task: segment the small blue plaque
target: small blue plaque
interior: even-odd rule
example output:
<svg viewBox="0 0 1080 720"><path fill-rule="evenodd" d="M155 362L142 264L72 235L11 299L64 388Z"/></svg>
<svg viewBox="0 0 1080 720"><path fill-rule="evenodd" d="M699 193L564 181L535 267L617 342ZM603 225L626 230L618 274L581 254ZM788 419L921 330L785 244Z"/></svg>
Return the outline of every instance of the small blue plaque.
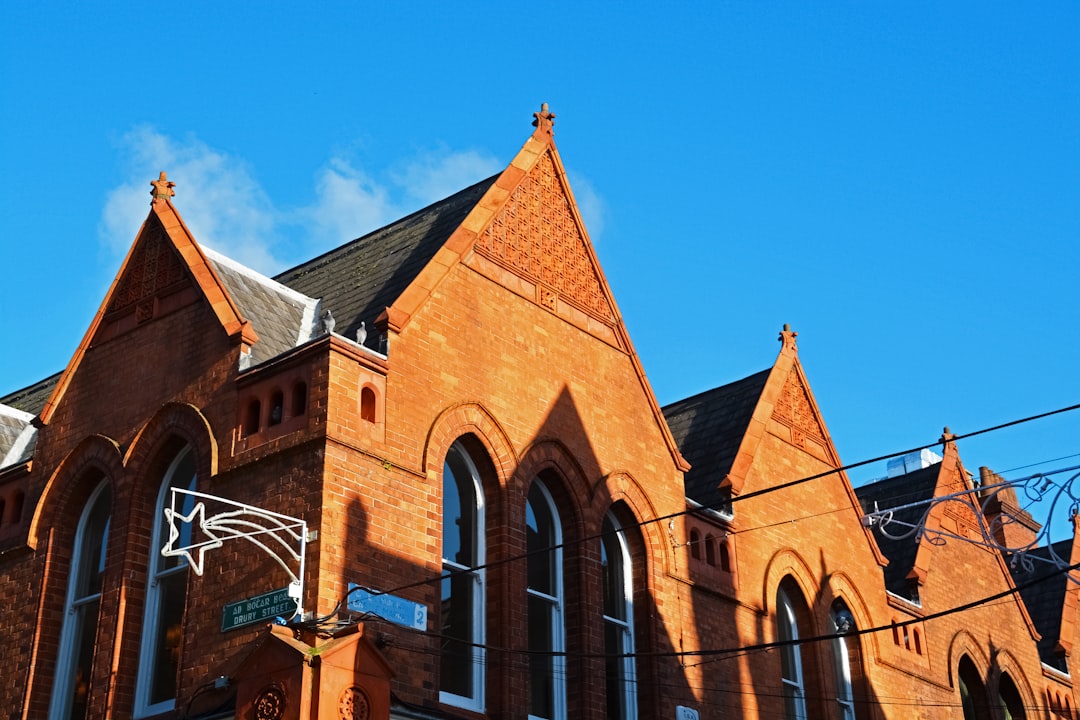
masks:
<svg viewBox="0 0 1080 720"><path fill-rule="evenodd" d="M418 630L427 630L427 606L389 594L375 594L353 583L349 583L348 606L349 611L361 613L367 613L378 616L388 621Z"/></svg>

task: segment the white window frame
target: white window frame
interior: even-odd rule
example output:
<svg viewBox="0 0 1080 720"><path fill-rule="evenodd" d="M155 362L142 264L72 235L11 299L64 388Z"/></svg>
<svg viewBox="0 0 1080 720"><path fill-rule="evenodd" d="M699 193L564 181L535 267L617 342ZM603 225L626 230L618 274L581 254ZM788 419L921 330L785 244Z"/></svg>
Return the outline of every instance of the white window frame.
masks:
<svg viewBox="0 0 1080 720"><path fill-rule="evenodd" d="M485 575L482 568L468 573L472 578L472 615L469 642L474 643L472 657L474 668L472 679L472 697L463 696L440 689L440 702L476 712L483 712L485 707L486 659L483 646L486 634ZM485 501L479 474L469 452L459 443L455 443L448 453L457 453L467 467L475 499L474 545L476 556L475 561L478 566L484 565L486 554L485 535ZM442 561L443 571L465 571L470 569L446 557L444 548ZM443 490L445 495L446 483L444 474ZM459 483L465 479L454 477Z"/></svg>
<svg viewBox="0 0 1080 720"><path fill-rule="evenodd" d="M562 532L561 520L551 494L540 479L536 478L532 483L541 493L552 519L554 548L551 552L553 566L555 595L551 595L527 586L527 595L543 601L551 614L552 635L549 639L553 655L551 664L553 697L552 698L553 714L551 718L529 714L529 720L565 720L567 711L566 706L566 682L565 643ZM531 707L531 689L529 703ZM530 503L527 496L526 503Z"/></svg>
<svg viewBox="0 0 1080 720"><path fill-rule="evenodd" d="M176 697L150 704L150 696L157 658L157 649L160 631L157 620L161 605L164 600L160 587L161 580L169 576L188 571L188 563L181 555L177 564L163 569L164 559L160 551L165 543L166 522L163 510L169 506L170 491L174 484L176 472L182 463L195 451L188 445L178 453L170 464L163 478L155 505L153 529L147 568L147 584L143 623L144 630L140 647L139 664L136 686L134 717L139 718L151 716L172 710L176 704ZM178 487L191 490L197 478L196 472L190 482Z"/></svg>
<svg viewBox="0 0 1080 720"><path fill-rule="evenodd" d="M92 491L81 513L75 536L68 579L64 615L49 712L49 720L69 720L72 708L76 648L82 634L83 618L80 609L92 602L97 602L99 615L95 620L95 627L100 623L100 610L101 590L76 598L83 563L85 559L83 550L90 516L101 496L108 488L108 480L103 480ZM107 563L108 537L111 526L111 507L102 538L101 564Z"/></svg>
<svg viewBox="0 0 1080 720"><path fill-rule="evenodd" d="M634 622L632 568L628 544L621 526L614 514L609 512L606 517L614 531L614 541L617 557L613 558L607 546L603 546L609 563L618 562L617 571L621 586L621 595L622 617L612 617L605 612L603 616L605 626L615 627L620 639L619 650L624 656L621 661L622 665L621 687L623 714L618 720L637 720L636 679L635 660L633 656L635 645L633 626Z"/></svg>
<svg viewBox="0 0 1080 720"><path fill-rule="evenodd" d="M787 698L790 691L793 702L794 717L788 720L806 720L807 716L803 667L801 657L800 646L796 643L780 647L794 673L794 677L788 678L781 673L785 704L785 716L787 712ZM798 625L793 603L784 588L780 587L777 591L777 614L778 632L781 640L797 641L799 637ZM783 658L781 666L783 669Z"/></svg>
<svg viewBox="0 0 1080 720"><path fill-rule="evenodd" d="M833 639L833 651L836 668L837 698L842 720L852 720L856 718L851 670L851 660L846 637L842 636ZM841 632L838 614L841 608L850 615L850 611L841 601L836 602L841 607L834 607L830 614L832 619L835 632Z"/></svg>

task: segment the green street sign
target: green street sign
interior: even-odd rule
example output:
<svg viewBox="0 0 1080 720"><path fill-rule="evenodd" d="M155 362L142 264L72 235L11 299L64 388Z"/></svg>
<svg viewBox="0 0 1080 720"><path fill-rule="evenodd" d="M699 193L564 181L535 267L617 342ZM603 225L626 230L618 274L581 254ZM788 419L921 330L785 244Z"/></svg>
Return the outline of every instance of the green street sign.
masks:
<svg viewBox="0 0 1080 720"><path fill-rule="evenodd" d="M297 601L288 595L289 587L285 587L274 591L233 603L228 604L223 607L222 620L222 632L272 619L279 616L291 620L297 609Z"/></svg>

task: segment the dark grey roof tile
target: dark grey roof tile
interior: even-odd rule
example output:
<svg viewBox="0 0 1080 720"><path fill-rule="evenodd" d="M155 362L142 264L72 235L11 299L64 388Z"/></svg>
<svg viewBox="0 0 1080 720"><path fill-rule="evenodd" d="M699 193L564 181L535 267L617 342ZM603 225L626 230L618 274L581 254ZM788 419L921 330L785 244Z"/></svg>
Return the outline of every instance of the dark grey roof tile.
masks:
<svg viewBox="0 0 1080 720"><path fill-rule="evenodd" d="M394 302L434 256L498 177L496 175L397 221L276 276L275 280L307 296L320 299L322 310L329 309L337 321L336 332L351 339L362 321L371 329L375 319Z"/></svg>
<svg viewBox="0 0 1080 720"><path fill-rule="evenodd" d="M740 380L665 406L663 412L680 451L692 467L685 477L686 496L705 506L717 508L728 499L718 490L719 484L729 472L771 370L765 370Z"/></svg>

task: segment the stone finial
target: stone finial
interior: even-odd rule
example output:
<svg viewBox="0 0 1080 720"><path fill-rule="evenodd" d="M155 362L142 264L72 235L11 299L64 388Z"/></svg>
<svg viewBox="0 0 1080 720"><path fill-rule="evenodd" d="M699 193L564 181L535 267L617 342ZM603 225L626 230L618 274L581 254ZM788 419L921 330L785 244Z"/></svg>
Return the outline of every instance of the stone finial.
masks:
<svg viewBox="0 0 1080 720"><path fill-rule="evenodd" d="M542 103L540 112L533 113L534 117L533 126L537 128L537 132L542 132L549 135L553 134L553 126L556 115L548 111L548 103Z"/></svg>
<svg viewBox="0 0 1080 720"><path fill-rule="evenodd" d="M167 180L166 171L161 171L158 180L149 182L153 187L151 194L154 201L161 199L167 199L176 195L174 189L175 183Z"/></svg>
<svg viewBox="0 0 1080 720"><path fill-rule="evenodd" d="M939 440L940 443L945 444L952 442L956 439L957 436L951 432L949 426L944 426L943 433Z"/></svg>
<svg viewBox="0 0 1080 720"><path fill-rule="evenodd" d="M796 340L798 333L791 330L790 324L785 323L780 334L778 339L782 344L782 349L791 349L797 351L797 347Z"/></svg>

